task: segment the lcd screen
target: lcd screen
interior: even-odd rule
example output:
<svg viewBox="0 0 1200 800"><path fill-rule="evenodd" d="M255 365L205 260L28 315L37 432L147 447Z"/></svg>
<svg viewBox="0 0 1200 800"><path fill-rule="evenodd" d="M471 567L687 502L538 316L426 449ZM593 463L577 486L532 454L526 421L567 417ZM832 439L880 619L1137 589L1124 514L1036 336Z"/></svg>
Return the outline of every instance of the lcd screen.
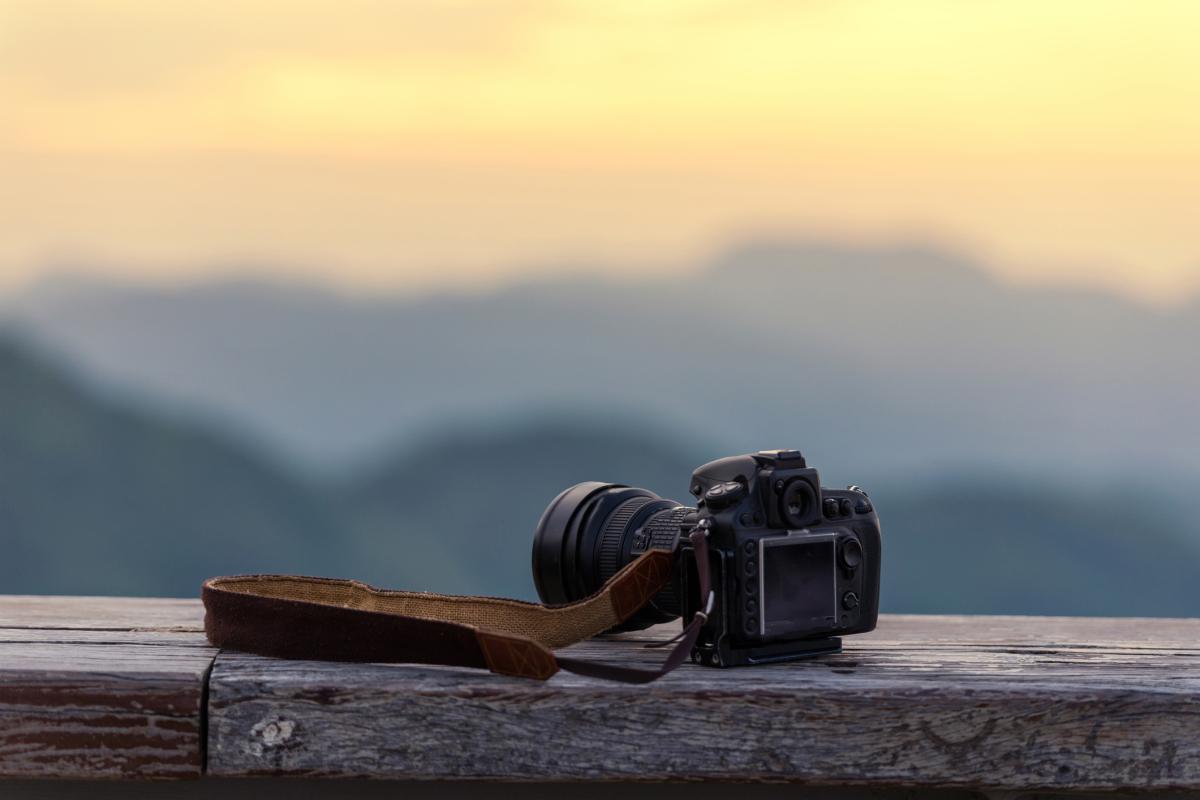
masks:
<svg viewBox="0 0 1200 800"><path fill-rule="evenodd" d="M835 621L836 610L835 559L834 536L789 536L762 540L762 634L767 635L784 635L817 627L824 627Z"/></svg>

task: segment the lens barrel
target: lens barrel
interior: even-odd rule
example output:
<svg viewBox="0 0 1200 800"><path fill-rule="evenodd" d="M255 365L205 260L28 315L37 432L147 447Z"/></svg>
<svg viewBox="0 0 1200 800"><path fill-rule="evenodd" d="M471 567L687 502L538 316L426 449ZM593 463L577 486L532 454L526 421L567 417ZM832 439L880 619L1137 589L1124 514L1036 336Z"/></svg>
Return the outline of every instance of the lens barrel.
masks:
<svg viewBox="0 0 1200 800"><path fill-rule="evenodd" d="M534 533L532 561L535 586L542 601L549 604L560 604L580 600L594 593L613 575L647 549L677 549L680 539L680 522L689 509L647 490L609 483L587 482L571 487L560 494L549 504ZM650 604L621 626L619 630L635 630L676 618L681 613L676 577Z"/></svg>

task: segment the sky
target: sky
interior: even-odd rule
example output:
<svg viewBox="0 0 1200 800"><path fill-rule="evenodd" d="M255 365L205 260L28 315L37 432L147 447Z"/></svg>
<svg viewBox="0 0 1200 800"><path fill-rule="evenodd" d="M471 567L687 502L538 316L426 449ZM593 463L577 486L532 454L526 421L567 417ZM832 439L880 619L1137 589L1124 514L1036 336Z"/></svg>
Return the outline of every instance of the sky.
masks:
<svg viewBox="0 0 1200 800"><path fill-rule="evenodd" d="M242 0L237 4L110 0L0 0L0 286L15 286L63 268L91 269L134 280L176 281L251 271L370 290L489 285L568 268L632 274L685 269L732 241L765 234L869 242L918 239L972 254L1016 282L1089 283L1170 305L1200 289L1200 3L1059 0L841 2L754 0L703 2L525 0L410 2Z"/></svg>

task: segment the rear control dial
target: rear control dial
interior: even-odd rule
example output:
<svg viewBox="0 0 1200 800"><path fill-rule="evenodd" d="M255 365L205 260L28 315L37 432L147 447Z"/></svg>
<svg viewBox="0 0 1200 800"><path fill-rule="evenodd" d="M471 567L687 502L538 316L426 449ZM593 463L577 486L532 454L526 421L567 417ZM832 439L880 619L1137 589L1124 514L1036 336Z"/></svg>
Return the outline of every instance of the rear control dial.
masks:
<svg viewBox="0 0 1200 800"><path fill-rule="evenodd" d="M849 570L855 570L862 562L863 556L863 552L861 544L857 539L847 539L842 544L839 554L839 559L842 566Z"/></svg>

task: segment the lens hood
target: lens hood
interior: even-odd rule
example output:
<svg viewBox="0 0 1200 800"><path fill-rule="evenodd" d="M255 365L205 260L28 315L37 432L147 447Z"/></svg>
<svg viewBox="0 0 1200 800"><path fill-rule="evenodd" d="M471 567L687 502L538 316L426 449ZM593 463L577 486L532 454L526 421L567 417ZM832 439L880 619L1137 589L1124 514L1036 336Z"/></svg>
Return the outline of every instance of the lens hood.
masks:
<svg viewBox="0 0 1200 800"><path fill-rule="evenodd" d="M539 598L545 603L560 604L580 600L598 590L604 579L600 564L600 547L602 535L611 516L621 506L631 500L642 498L649 502L662 499L651 491L611 483L585 482L576 485L562 492L550 503L536 527L533 541L532 562L534 580Z"/></svg>

